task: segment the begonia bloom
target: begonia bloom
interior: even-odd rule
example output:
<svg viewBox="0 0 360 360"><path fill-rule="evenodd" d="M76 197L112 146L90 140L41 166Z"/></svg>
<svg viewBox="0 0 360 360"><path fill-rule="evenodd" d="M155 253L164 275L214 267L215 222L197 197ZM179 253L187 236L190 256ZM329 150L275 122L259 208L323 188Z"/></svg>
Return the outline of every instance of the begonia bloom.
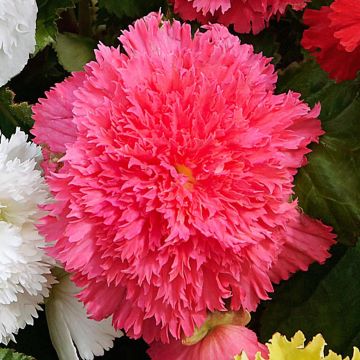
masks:
<svg viewBox="0 0 360 360"><path fill-rule="evenodd" d="M47 206L49 214L43 221L41 232L53 246L49 252L73 274L73 280L82 290L79 295L91 316L99 320L112 315L115 328L124 328L130 337L165 342L192 334L205 320L209 311L254 310L261 299L266 299L273 289L271 281L280 281L299 269L305 270L314 261L323 262L329 256L328 248L334 243L332 229L298 211L296 200L291 200L294 174L306 163L307 145L317 140L323 132L318 119L319 105L311 110L296 93L273 94L277 77L269 59L253 52L252 45L243 45L222 25L212 25L192 36L190 25L163 20L160 14L153 13L138 21L119 37L125 51L100 45L94 62L87 64L84 71L63 83L63 96L59 96L60 86L54 87L34 109L36 143L46 144L48 149L65 153L53 171L48 171L47 180L56 201ZM59 144L59 135L65 123L68 136L63 137L63 145ZM58 103L60 116L55 112Z"/></svg>
<svg viewBox="0 0 360 360"><path fill-rule="evenodd" d="M39 146L27 141L27 135L18 129L8 140L0 132L0 270L0 344L7 344L10 340L15 341L15 335L28 324L33 324L34 319L41 308L40 305L49 294L49 289L54 280L50 271L52 260L46 255L44 250L45 242L43 238L37 231L36 222L43 214L37 206L43 205L49 201L49 193L38 165L41 158L41 150Z"/></svg>
<svg viewBox="0 0 360 360"><path fill-rule="evenodd" d="M209 22L214 23L220 23L227 26L234 25L235 32L246 33L252 32L256 35L267 26L272 17L278 17L284 14L289 5L295 10L302 10L310 0L170 0L174 5L174 11L180 15L185 20L197 20L204 25Z"/></svg>
<svg viewBox="0 0 360 360"><path fill-rule="evenodd" d="M269 343L266 344L269 351L269 360L344 360L350 360L348 356L344 358L330 350L326 356L324 351L326 343L321 334L316 335L309 343L305 345L305 335L299 330L291 339L290 341L284 336L277 333L273 335ZM254 357L243 352L242 354L235 357L235 360L253 360ZM351 360L360 360L360 351L355 346ZM264 360L260 353L255 356L255 360Z"/></svg>
<svg viewBox="0 0 360 360"><path fill-rule="evenodd" d="M329 6L324 6L319 10L315 10L307 9L304 14L304 23L310 27L305 30L302 41L302 46L312 54L323 69L328 72L330 77L334 79L338 82L346 80L351 80L355 78L360 67L360 2L356 0L336 0Z"/></svg>

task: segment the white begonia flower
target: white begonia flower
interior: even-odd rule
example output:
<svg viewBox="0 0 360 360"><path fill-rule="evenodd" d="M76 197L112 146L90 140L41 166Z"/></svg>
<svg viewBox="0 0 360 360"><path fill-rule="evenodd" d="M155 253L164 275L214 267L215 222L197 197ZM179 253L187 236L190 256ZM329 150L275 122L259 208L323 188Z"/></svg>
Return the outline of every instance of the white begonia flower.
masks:
<svg viewBox="0 0 360 360"><path fill-rule="evenodd" d="M4 85L14 76L21 72L28 60L30 54L34 52L36 43L35 37L37 8L36 0L0 0L0 86Z"/></svg>
<svg viewBox="0 0 360 360"><path fill-rule="evenodd" d="M84 360L92 360L96 356L102 356L104 352L112 347L115 337L120 337L124 334L120 331L114 330L110 318L100 321L93 320L88 317L84 306L76 297L80 290L76 286L70 279L70 275L62 271L57 269L57 277L58 283L52 287L50 296L46 301L45 309L51 340L60 360L79 360L78 355Z"/></svg>
<svg viewBox="0 0 360 360"><path fill-rule="evenodd" d="M41 158L41 148L27 141L27 135L18 129L15 134L8 140L2 135L0 139L0 343L6 344L11 340L15 341L14 335L28 324L33 324L33 318L37 316L37 311L41 309L39 305L49 294L49 289L54 281L50 271L53 261L44 253L45 242L38 232L35 223L43 214L38 206L47 203L49 199L49 194L37 163Z"/></svg>

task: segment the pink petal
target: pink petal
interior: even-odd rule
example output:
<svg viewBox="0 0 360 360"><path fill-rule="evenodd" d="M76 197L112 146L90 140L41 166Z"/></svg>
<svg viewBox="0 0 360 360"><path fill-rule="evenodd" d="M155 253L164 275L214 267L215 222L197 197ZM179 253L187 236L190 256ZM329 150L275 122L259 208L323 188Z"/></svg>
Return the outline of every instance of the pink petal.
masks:
<svg viewBox="0 0 360 360"><path fill-rule="evenodd" d="M243 326L233 325L218 326L211 330L205 338L196 344L191 346L184 345L179 341L173 341L169 344L163 344L159 342L151 344L148 352L152 360L208 360L212 359L221 360L232 360L234 356L240 354L243 350L247 355L250 360L254 360L256 352L261 352L264 359L267 359L268 353L266 346L258 342L256 335L253 331Z"/></svg>
<svg viewBox="0 0 360 360"><path fill-rule="evenodd" d="M293 218L288 222L285 228L284 235L285 242L283 250L280 254L278 260L271 269L270 277L273 282L277 283L290 277L294 273L299 270L306 271L311 263L315 262L324 263L326 259L330 257L328 250L335 242L335 236L332 232L332 228L323 224L320 221L312 219L304 214L297 212Z"/></svg>
<svg viewBox="0 0 360 360"><path fill-rule="evenodd" d="M35 104L32 108L34 114L33 117L35 121L34 126L31 132L35 137L34 142L38 144L46 144L49 148L51 152L58 153L64 153L66 149L65 145L75 142L76 136L76 125L73 121L73 103L76 99L74 93L83 83L85 76L84 72L73 73L73 74L63 82L55 85L56 86L46 93L46 99L40 99L38 104Z"/></svg>

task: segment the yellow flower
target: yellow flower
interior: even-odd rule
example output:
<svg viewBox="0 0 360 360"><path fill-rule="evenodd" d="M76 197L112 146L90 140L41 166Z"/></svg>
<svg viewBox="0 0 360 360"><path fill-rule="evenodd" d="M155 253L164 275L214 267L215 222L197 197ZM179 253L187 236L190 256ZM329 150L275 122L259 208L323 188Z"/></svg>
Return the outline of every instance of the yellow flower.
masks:
<svg viewBox="0 0 360 360"><path fill-rule="evenodd" d="M305 335L299 330L289 342L286 337L281 335L278 333L274 334L272 338L268 344L266 344L269 350L269 360L350 360L349 357L343 358L330 350L328 355L324 356L324 350L326 343L321 334L316 335L311 342L309 342L305 347ZM360 352L358 348L354 348L352 360L360 360ZM249 360L245 353L240 354L242 355L237 355L234 360ZM255 360L264 360L259 353L256 356Z"/></svg>

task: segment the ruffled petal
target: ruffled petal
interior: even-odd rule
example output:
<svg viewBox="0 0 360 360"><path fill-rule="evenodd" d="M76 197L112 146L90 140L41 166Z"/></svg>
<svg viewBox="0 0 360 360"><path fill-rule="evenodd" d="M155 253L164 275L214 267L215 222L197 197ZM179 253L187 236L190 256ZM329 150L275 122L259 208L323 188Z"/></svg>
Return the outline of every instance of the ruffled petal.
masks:
<svg viewBox="0 0 360 360"><path fill-rule="evenodd" d="M284 237L285 243L283 249L274 265L271 269L270 276L272 281L277 283L282 280L286 280L294 273L299 270L306 271L312 262L324 263L326 259L330 257L329 249L335 242L335 236L332 232L332 228L317 220L312 219L306 215L297 211L293 218L285 226Z"/></svg>
<svg viewBox="0 0 360 360"><path fill-rule="evenodd" d="M76 125L73 121L73 103L76 99L74 92L80 87L84 80L85 76L84 72L73 73L73 74L63 82L55 85L56 86L46 93L46 99L40 99L38 104L34 105L32 109L33 110L34 126L31 132L35 137L34 142L41 145L46 144L52 153L64 153L66 150L66 144L70 144L74 142L76 138Z"/></svg>
<svg viewBox="0 0 360 360"><path fill-rule="evenodd" d="M302 46L312 54L323 69L328 72L330 77L336 80L337 82L354 79L360 69L360 63L358 60L360 56L360 47L357 45L359 41L359 35L360 11L356 10L360 7L358 1L353 7L346 5L346 9L345 13L341 1L336 0L331 7L323 7L319 10L306 9L303 19L305 24L310 27L304 31L303 37L301 42ZM358 23L346 26L347 22L353 22L355 17ZM352 12L351 19L349 19L348 11Z"/></svg>
<svg viewBox="0 0 360 360"><path fill-rule="evenodd" d="M290 6L295 10L302 10L306 5L309 0L218 0L170 0L174 5L174 10L185 20L192 20L197 19L201 24L214 23L220 23L227 26L234 25L235 32L244 33L253 32L255 35L265 28L272 17L282 15L285 13L287 7Z"/></svg>

